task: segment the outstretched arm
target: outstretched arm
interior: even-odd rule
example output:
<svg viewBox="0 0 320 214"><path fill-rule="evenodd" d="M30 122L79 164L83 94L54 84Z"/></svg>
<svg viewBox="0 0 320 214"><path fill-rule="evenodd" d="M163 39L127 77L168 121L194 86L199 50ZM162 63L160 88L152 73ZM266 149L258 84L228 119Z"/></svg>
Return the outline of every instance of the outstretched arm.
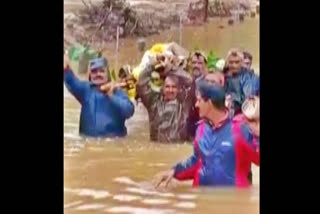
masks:
<svg viewBox="0 0 320 214"><path fill-rule="evenodd" d="M193 155L184 161L181 162L177 164L176 165L174 168L174 177L179 180L182 180L193 179L197 168L198 158L196 151L194 150Z"/></svg>
<svg viewBox="0 0 320 214"><path fill-rule="evenodd" d="M68 67L64 69L64 81L67 88L73 96L74 96L81 104L84 99L84 97L85 91L88 86L88 85L86 82L82 81L79 80L74 74L72 70Z"/></svg>

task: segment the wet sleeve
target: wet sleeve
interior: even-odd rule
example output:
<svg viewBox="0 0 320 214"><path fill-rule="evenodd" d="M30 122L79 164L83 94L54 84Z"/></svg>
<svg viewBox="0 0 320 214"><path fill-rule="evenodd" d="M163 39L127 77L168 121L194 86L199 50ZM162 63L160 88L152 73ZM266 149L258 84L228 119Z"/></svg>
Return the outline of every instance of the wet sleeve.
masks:
<svg viewBox="0 0 320 214"><path fill-rule="evenodd" d="M259 166L260 164L260 150L258 142L257 144L257 139L252 136L252 134L248 134L247 130L243 128L241 129L241 133L242 137L239 140L240 145L242 150L246 152L245 153L248 159L255 164Z"/></svg>
<svg viewBox="0 0 320 214"><path fill-rule="evenodd" d="M250 160L250 161L259 166L260 164L260 155L259 148L254 148L246 142L247 143L242 144L243 151L244 150L245 150L247 155Z"/></svg>
<svg viewBox="0 0 320 214"><path fill-rule="evenodd" d="M131 117L133 115L134 111L134 106L133 104L125 93L120 89L116 89L114 92L114 93L110 99L116 106L119 110L123 118L127 119Z"/></svg>
<svg viewBox="0 0 320 214"><path fill-rule="evenodd" d="M259 94L260 84L260 80L258 76L254 74L245 73L242 78L242 86L245 97L247 97L257 95Z"/></svg>
<svg viewBox="0 0 320 214"><path fill-rule="evenodd" d="M150 84L151 80L152 66L148 66L147 68L143 70L139 77L139 80L137 84L137 88L138 94L146 108L148 109L152 104L159 96L159 93L155 92L152 91Z"/></svg>
<svg viewBox="0 0 320 214"><path fill-rule="evenodd" d="M179 180L182 180L193 179L197 168L198 158L195 148L194 149L193 155L186 160L179 163L174 167L174 177Z"/></svg>
<svg viewBox="0 0 320 214"><path fill-rule="evenodd" d="M74 96L81 104L84 99L84 97L85 91L88 86L84 81L80 81L73 73L71 69L65 69L64 72L64 81L67 88L73 96Z"/></svg>

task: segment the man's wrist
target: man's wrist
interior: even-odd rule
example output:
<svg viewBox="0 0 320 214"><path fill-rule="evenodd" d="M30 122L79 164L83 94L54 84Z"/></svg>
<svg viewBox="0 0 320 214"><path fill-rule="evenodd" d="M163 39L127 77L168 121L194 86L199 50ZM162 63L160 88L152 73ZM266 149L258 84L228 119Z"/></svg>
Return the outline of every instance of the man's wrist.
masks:
<svg viewBox="0 0 320 214"><path fill-rule="evenodd" d="M69 64L68 64L64 66L64 71L71 69L70 68Z"/></svg>

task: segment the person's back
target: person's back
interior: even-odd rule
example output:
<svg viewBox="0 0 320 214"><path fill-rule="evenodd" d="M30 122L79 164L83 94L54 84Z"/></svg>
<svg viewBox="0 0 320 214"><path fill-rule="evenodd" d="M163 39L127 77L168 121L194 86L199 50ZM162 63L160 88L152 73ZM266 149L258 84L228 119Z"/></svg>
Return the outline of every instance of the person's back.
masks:
<svg viewBox="0 0 320 214"><path fill-rule="evenodd" d="M122 137L126 135L127 131L125 125L125 120L133 115L134 110L134 106L128 98L124 91L121 89L114 89L112 94L108 95L101 91L100 85L96 84L91 81L81 81L75 76L70 68L66 68L64 72L64 80L67 88L76 98L80 102L81 106L80 125L79 129L81 135L96 137L115 137L117 136ZM93 74L89 76L92 78Z"/></svg>

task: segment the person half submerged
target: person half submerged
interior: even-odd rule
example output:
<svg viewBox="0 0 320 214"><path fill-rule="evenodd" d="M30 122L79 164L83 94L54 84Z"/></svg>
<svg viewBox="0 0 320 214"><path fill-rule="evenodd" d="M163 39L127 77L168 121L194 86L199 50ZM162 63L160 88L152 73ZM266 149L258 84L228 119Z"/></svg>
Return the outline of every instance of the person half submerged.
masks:
<svg viewBox="0 0 320 214"><path fill-rule="evenodd" d="M182 142L188 139L187 126L187 121L188 113L192 103L190 98L192 78L187 72L180 68L173 68L169 61L167 58L163 60L167 63L162 64L161 69L157 71L157 65L150 65L140 74L138 83L137 85L138 93L144 105L148 111L150 130L150 140L158 142ZM163 86L160 86L160 91L153 87L152 80L154 72L159 73L157 77L164 80ZM162 56L171 58L175 56Z"/></svg>
<svg viewBox="0 0 320 214"><path fill-rule="evenodd" d="M97 58L90 61L90 68L89 81L80 81L73 73L69 65L69 58L65 54L64 81L67 88L81 104L80 127L80 134L87 136L98 137L121 137L126 136L127 132L125 125L125 120L131 117L134 112L134 106L124 91L119 88L115 88L113 83L112 83L106 60L103 58Z"/></svg>
<svg viewBox="0 0 320 214"><path fill-rule="evenodd" d="M199 116L197 111L195 107L196 99L196 92L197 82L201 79L202 79L208 74L207 63L207 59L206 55L202 52L201 51L197 51L192 53L189 59L190 70L193 80L191 88L191 93L189 98L187 99L191 99L192 104L190 109L189 114L187 121L188 127L188 132L191 139L193 139L195 135L196 129L196 124L199 120Z"/></svg>
<svg viewBox="0 0 320 214"><path fill-rule="evenodd" d="M258 76L246 68L242 67L244 57L242 51L235 49L231 49L228 53L226 60L226 64L224 69L225 79L225 85L226 93L230 96L232 101L231 104L231 108L232 112L231 115L236 115L241 113L241 107L246 98L253 96L259 95L260 91L260 80Z"/></svg>
<svg viewBox="0 0 320 214"><path fill-rule="evenodd" d="M259 164L259 151L252 138L247 137L248 133L242 129L242 124L241 120L234 121L228 117L229 112L225 106L225 92L222 86L211 84L204 80L200 80L198 85L199 91L197 94L197 101L196 105L199 109L199 116L204 119L199 123L194 141L194 151L192 156L186 160L175 165L171 170L161 173L157 176L156 183L156 188L163 183L167 186L173 177L179 180L193 180L193 186L228 186L245 187L249 186L248 176L251 162Z"/></svg>

